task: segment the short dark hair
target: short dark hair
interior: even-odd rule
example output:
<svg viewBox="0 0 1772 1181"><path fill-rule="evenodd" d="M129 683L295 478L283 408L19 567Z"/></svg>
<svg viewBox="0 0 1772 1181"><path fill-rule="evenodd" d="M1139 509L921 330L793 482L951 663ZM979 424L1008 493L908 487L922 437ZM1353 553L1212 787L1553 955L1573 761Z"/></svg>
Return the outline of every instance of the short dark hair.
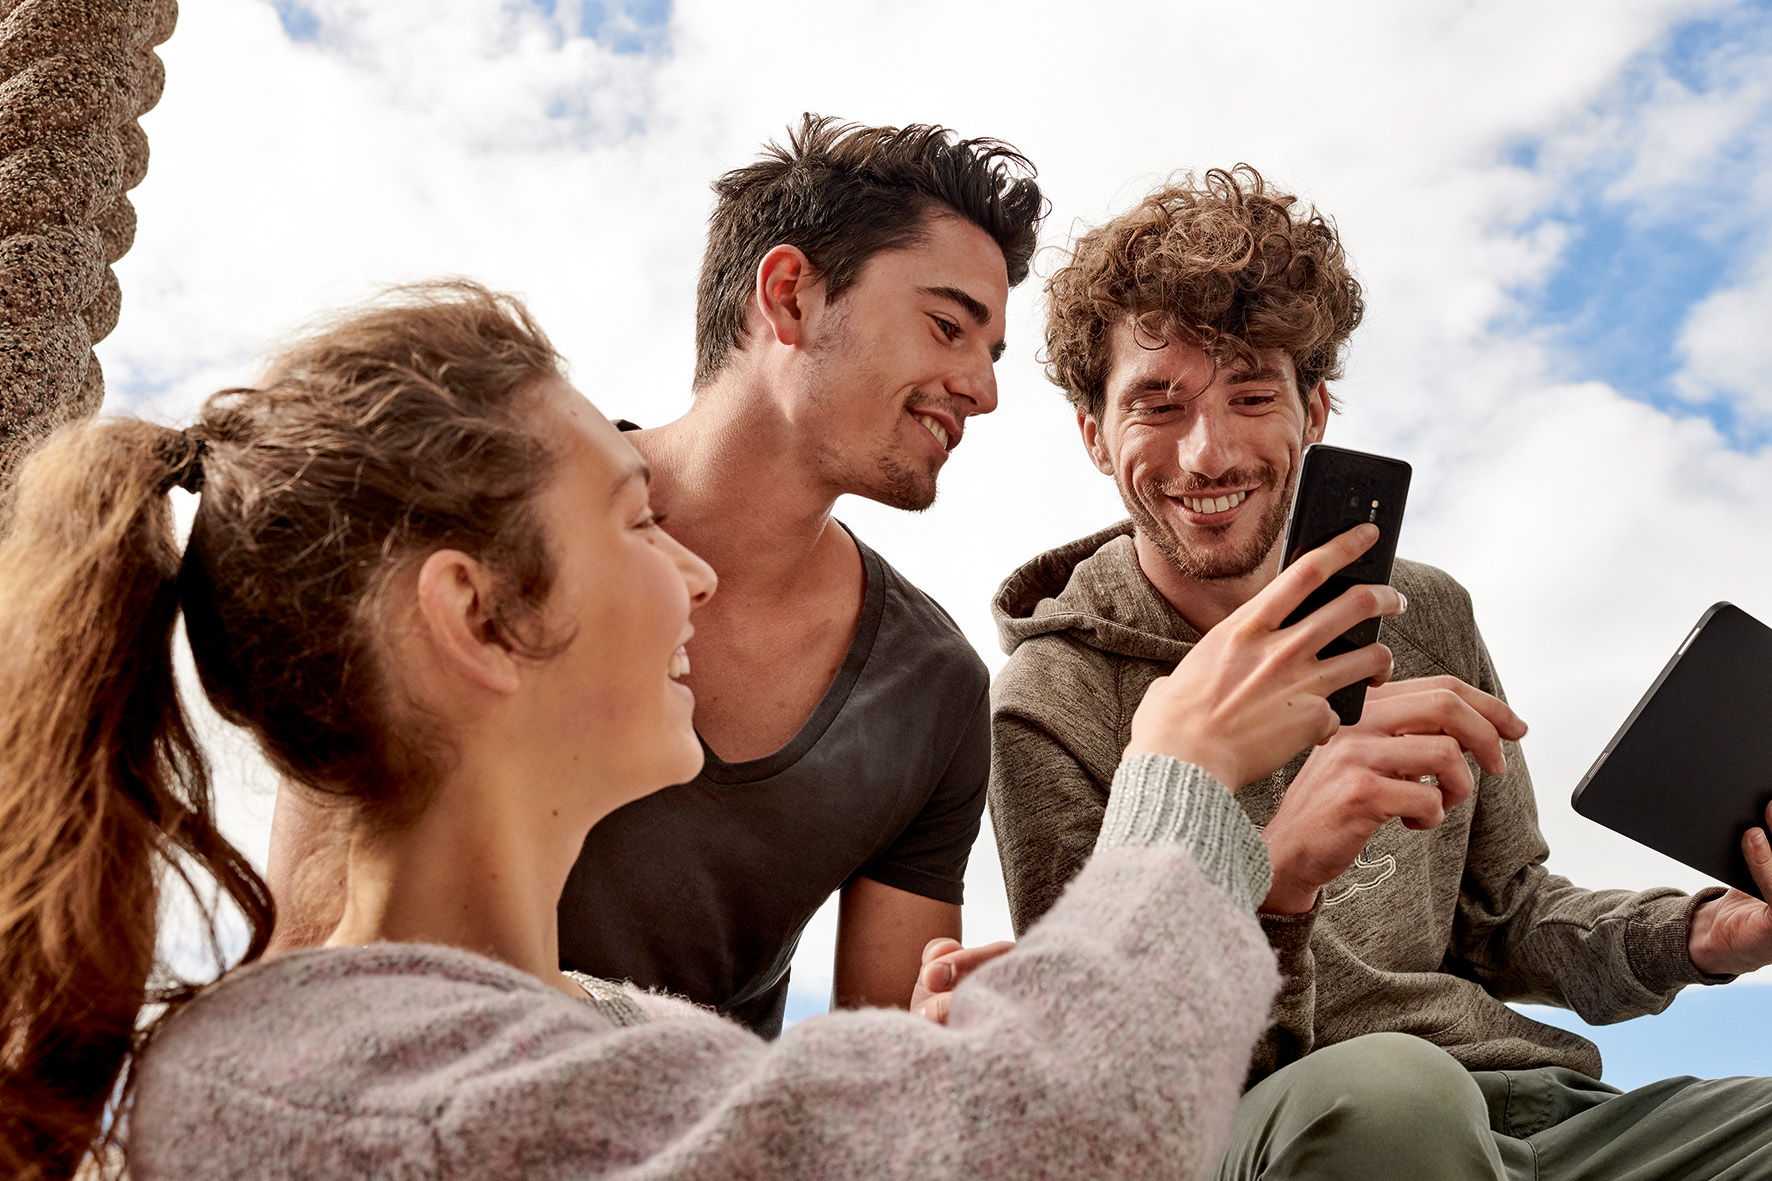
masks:
<svg viewBox="0 0 1772 1181"><path fill-rule="evenodd" d="M804 252L834 300L856 281L873 254L914 244L924 233L926 216L932 212L958 216L990 234L1004 254L1010 287L1026 279L1040 221L1046 210L1032 164L1008 144L989 138L960 140L942 126L869 127L806 113L785 147L771 142L755 163L725 173L713 186L717 197L698 285L695 388L700 389L713 380L745 338L747 312L759 260L776 245L792 245Z"/></svg>
<svg viewBox="0 0 1772 1181"><path fill-rule="evenodd" d="M1255 351L1282 348L1292 360L1300 392L1307 396L1319 381L1341 377L1344 346L1364 315L1363 297L1332 221L1266 182L1255 168L1243 163L1231 169L1175 176L1125 213L1082 235L1072 246L1069 260L1047 281L1046 373L1076 408L1099 419L1103 408L1113 327L1129 319L1144 340L1176 340L1205 350L1217 365L1253 366Z"/></svg>

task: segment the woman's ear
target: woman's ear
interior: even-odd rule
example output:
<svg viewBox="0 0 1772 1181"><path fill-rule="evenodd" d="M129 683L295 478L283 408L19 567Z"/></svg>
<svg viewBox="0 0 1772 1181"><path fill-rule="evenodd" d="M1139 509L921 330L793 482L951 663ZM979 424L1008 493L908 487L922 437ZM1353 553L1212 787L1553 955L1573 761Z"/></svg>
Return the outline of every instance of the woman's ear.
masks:
<svg viewBox="0 0 1772 1181"><path fill-rule="evenodd" d="M494 579L484 565L463 552L445 549L428 555L417 576L417 605L422 627L437 658L453 672L492 692L507 694L517 692L521 679L517 660L494 623L492 607L496 589Z"/></svg>

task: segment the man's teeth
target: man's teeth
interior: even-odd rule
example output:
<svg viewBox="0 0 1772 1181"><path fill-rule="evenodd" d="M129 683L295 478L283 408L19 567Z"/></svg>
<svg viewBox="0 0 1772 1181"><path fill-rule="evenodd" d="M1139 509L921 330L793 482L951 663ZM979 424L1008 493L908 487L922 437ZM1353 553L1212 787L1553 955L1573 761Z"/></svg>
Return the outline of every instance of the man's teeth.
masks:
<svg viewBox="0 0 1772 1181"><path fill-rule="evenodd" d="M1180 497L1185 507L1197 513L1206 514L1226 511L1240 504L1248 495L1248 491L1241 491L1225 496L1201 498Z"/></svg>
<svg viewBox="0 0 1772 1181"><path fill-rule="evenodd" d="M690 663L685 647L679 647L672 654L668 674L671 679L680 679L689 675L690 671Z"/></svg>
<svg viewBox="0 0 1772 1181"><path fill-rule="evenodd" d="M949 449L949 436L947 431L937 420L925 415L916 415L916 420L926 428L936 439L944 449Z"/></svg>

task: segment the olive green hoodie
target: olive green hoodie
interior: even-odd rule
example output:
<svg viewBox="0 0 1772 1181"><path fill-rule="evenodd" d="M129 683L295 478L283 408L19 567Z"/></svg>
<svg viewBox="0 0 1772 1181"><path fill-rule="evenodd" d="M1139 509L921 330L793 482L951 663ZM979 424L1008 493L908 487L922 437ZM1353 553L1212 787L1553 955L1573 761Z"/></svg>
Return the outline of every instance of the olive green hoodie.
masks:
<svg viewBox="0 0 1772 1181"><path fill-rule="evenodd" d="M1641 893L1584 890L1548 871L1529 776L1517 744L1507 743L1507 772L1493 777L1472 766L1478 787L1435 831L1409 831L1394 819L1379 829L1353 867L1322 891L1315 910L1302 916L1261 916L1287 982L1273 1009L1274 1023L1255 1052L1252 1082L1319 1047L1381 1030L1414 1034L1442 1047L1471 1070L1566 1066L1598 1078L1601 1060L1592 1042L1523 1017L1503 1000L1565 1005L1596 1025L1663 1010L1684 984L1705 981L1685 952L1691 909L1716 891L1690 897L1668 888ZM1153 587L1138 567L1128 521L1030 560L1004 582L992 605L1008 662L993 687L993 755L989 797L1015 927L1021 932L1049 908L1089 855L1135 708L1153 679L1170 671L1200 637ZM1398 680L1447 673L1500 697L1501 690L1463 588L1437 568L1399 560L1393 582L1408 598L1407 615L1383 625ZM1279 772L1244 789L1237 798L1257 826L1270 820L1309 750Z"/></svg>

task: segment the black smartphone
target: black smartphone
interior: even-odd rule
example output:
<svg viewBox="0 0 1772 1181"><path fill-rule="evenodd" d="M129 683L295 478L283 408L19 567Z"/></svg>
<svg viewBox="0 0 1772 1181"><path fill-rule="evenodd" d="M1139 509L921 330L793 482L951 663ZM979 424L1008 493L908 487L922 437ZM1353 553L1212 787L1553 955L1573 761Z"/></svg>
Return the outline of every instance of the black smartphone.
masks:
<svg viewBox="0 0 1772 1181"><path fill-rule="evenodd" d="M1360 523L1375 523L1381 534L1374 546L1307 597L1284 623L1291 626L1356 584L1389 584L1411 473L1410 465L1397 459L1315 443L1304 450L1283 550L1282 568ZM1325 646L1318 655L1324 659L1369 645L1379 639L1380 619L1364 620ZM1339 689L1327 698L1344 725L1357 724L1362 714L1367 685L1362 681Z"/></svg>

